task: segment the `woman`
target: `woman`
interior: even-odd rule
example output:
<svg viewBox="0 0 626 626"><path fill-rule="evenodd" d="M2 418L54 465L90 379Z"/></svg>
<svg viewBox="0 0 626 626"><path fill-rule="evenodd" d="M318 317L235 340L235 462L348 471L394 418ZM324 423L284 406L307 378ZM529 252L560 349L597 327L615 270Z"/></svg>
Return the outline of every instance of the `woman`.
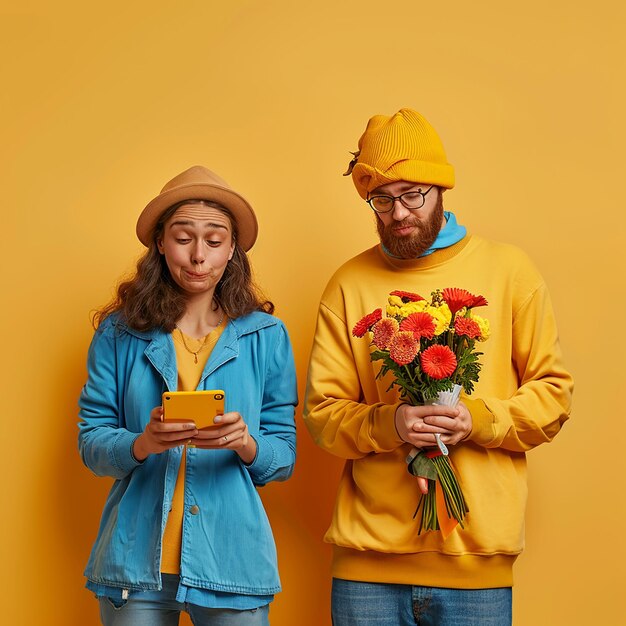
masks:
<svg viewBox="0 0 626 626"><path fill-rule="evenodd" d="M115 300L96 314L96 331L88 355L88 379L80 398L79 448L83 461L94 473L115 479L104 509L99 532L86 569L87 585L99 599L103 625L177 625L181 609L187 611L195 625L268 625L268 604L280 589L273 536L256 487L290 477L295 459L294 408L297 402L294 363L289 339L282 323L271 315L274 306L255 290L246 253L256 241L257 223L252 207L224 181L206 168L195 166L176 177L144 208L137 223L137 237L149 249L138 263L135 277L119 286ZM198 430L194 424L162 421L161 395L165 390L225 390L225 412L210 429Z"/></svg>

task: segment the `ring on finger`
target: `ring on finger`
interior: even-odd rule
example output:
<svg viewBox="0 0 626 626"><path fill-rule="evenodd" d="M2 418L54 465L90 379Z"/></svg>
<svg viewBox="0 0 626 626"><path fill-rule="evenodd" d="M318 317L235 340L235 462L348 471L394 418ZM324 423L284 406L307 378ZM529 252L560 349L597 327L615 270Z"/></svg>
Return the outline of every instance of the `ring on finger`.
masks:
<svg viewBox="0 0 626 626"><path fill-rule="evenodd" d="M228 442L228 438L227 436L223 436L223 439L226 444Z"/></svg>

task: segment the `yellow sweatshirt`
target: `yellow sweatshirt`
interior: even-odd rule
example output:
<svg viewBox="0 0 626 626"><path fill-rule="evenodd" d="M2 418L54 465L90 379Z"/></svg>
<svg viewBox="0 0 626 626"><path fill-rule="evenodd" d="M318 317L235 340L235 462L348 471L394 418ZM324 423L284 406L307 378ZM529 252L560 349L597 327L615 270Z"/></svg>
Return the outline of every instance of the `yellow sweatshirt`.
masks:
<svg viewBox="0 0 626 626"><path fill-rule="evenodd" d="M347 460L339 485L333 520L324 540L334 544L333 576L350 580L459 588L512 586L512 566L524 543L524 518L527 492L525 451L554 438L569 415L572 381L562 362L554 316L545 283L525 254L515 247L468 236L454 245L417 260L393 260L377 245L344 264L330 280L321 301L309 368L304 419L318 446ZM396 390L388 391L392 373L376 381L381 362L371 363L369 341L352 337L352 326L367 313L384 306L390 290L406 290L428 298L433 290L454 286L484 296L490 304L476 312L490 321L491 337L479 346L483 352L481 377L471 398L461 398L472 414L473 428L470 437L451 449L450 456L459 477L470 510L463 530L459 527L444 541L439 531L418 532L418 522L413 516L419 497L416 479L408 473L405 458L412 447L400 440L394 425L394 413L400 401Z"/></svg>

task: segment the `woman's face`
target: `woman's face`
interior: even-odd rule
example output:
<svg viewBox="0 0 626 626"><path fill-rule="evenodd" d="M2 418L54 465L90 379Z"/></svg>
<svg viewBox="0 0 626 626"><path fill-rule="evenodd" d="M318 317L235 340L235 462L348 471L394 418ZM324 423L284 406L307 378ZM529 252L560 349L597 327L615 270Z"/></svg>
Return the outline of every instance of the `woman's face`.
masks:
<svg viewBox="0 0 626 626"><path fill-rule="evenodd" d="M218 209L191 201L176 210L174 214L166 221L162 237L156 240L159 252L163 254L171 275L176 283L189 295L213 295L215 287L223 275L228 262L232 258L234 247L232 227L229 217Z"/></svg>

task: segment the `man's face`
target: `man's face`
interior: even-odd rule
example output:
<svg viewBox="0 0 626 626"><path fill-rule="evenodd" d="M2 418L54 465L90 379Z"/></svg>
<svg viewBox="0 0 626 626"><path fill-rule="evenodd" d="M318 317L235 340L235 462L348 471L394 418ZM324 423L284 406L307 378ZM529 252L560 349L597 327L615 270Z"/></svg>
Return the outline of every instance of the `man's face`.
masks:
<svg viewBox="0 0 626 626"><path fill-rule="evenodd" d="M424 205L418 209L407 209L399 200L395 201L392 210L386 213L377 213L377 229L381 242L390 253L396 257L408 259L420 257L433 244L444 223L442 194L439 188L435 187L425 197ZM427 192L431 185L415 183L406 181L396 181L376 188L368 196L385 195L396 197L411 191Z"/></svg>

